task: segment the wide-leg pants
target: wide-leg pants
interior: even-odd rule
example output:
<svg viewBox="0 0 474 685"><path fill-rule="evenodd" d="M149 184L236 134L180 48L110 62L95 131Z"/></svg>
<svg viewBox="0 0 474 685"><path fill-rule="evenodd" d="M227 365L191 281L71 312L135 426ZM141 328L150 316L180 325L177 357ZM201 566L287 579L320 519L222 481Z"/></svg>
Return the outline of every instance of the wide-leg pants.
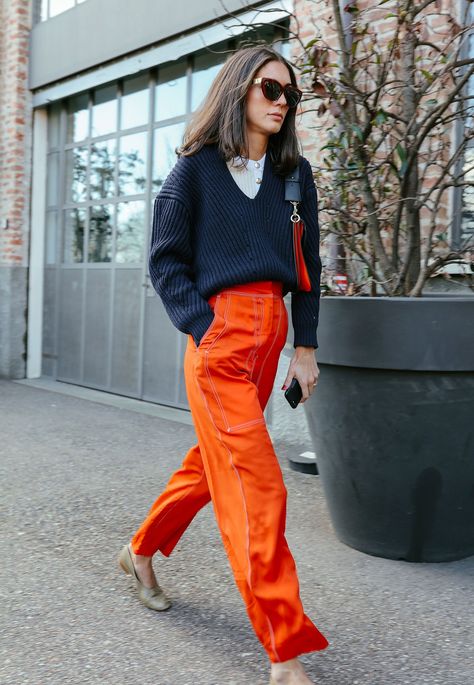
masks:
<svg viewBox="0 0 474 685"><path fill-rule="evenodd" d="M188 452L182 465L174 474L132 540L132 548L136 554L151 556L158 550L168 557L198 511L211 500L225 548L237 583L255 631L272 662L286 661L302 653L325 648L329 643L305 614L300 598L296 567L285 537L286 491L280 467L267 430L263 412L273 387L280 353L286 341L288 321L279 283L259 282L224 289L208 300L216 315L197 348L189 335L184 365L187 393L198 441Z"/></svg>

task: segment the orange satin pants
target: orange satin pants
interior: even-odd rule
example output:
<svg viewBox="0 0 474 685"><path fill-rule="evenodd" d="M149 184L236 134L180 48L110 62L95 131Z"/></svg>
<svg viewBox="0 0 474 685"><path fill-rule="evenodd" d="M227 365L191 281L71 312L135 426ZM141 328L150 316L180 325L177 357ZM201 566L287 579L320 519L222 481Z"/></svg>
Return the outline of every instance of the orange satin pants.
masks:
<svg viewBox="0 0 474 685"><path fill-rule="evenodd" d="M225 548L237 583L255 631L272 662L286 661L302 653L325 648L328 642L305 614L301 603L296 567L285 537L286 491L280 467L267 430L263 412L272 390L280 354L286 340L288 321L280 283L257 282L224 289L208 300L216 315L197 348L189 334L184 366L187 393L198 441L188 452L181 467L174 473L164 491L152 506L148 516L133 538L132 547L136 554L151 556L158 550L168 557L198 511L211 500Z"/></svg>

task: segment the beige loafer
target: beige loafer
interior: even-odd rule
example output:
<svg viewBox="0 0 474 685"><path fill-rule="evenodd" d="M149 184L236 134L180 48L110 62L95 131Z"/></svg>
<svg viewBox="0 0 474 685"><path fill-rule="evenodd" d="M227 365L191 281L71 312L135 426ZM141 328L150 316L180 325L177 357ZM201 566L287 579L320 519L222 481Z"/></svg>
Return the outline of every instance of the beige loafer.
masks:
<svg viewBox="0 0 474 685"><path fill-rule="evenodd" d="M119 564L123 571L134 579L140 601L146 606L152 610L161 611L167 610L171 606L171 602L158 584L151 588L145 587L139 579L134 565L129 546L125 545L122 549L119 556Z"/></svg>

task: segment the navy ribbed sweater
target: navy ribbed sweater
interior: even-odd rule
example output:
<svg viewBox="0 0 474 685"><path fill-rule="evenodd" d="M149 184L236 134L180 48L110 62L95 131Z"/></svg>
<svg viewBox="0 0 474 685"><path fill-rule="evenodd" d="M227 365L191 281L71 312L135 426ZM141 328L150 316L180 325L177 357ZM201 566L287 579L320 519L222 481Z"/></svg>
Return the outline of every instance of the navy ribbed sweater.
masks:
<svg viewBox="0 0 474 685"><path fill-rule="evenodd" d="M265 160L262 183L255 199L249 198L239 189L215 145L208 145L195 155L180 157L164 183L154 202L153 221L149 269L151 280L174 325L184 333L191 333L197 346L215 316L206 299L223 288L248 282L272 280L282 282L284 295L297 286L292 242L291 205L284 198L284 179L275 174L268 154ZM319 307L321 263L319 255L319 230L317 212L317 195L309 162L300 156L300 179L302 194L300 213L306 225L305 258L312 286L311 292L292 293L291 308L295 347L299 345L318 347L317 330Z"/></svg>

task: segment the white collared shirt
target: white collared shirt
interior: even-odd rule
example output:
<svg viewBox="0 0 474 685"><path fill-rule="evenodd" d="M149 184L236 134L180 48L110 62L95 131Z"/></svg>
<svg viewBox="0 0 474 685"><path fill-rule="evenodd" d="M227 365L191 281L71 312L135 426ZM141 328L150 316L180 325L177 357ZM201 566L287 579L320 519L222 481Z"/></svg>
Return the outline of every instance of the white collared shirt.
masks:
<svg viewBox="0 0 474 685"><path fill-rule="evenodd" d="M228 168L236 183L243 193L253 199L257 194L263 179L263 175L266 153L260 160L245 160L242 167L242 157L237 157L227 162Z"/></svg>

